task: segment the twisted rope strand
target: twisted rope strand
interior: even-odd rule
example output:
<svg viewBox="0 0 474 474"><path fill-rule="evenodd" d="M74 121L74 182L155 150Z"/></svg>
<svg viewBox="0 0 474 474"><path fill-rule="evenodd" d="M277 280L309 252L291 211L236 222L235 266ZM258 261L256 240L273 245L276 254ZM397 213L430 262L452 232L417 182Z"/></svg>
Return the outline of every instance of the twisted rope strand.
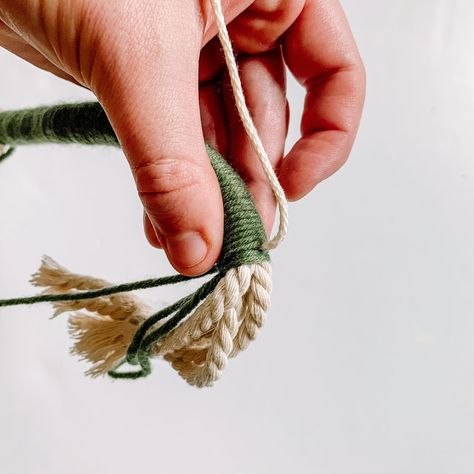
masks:
<svg viewBox="0 0 474 474"><path fill-rule="evenodd" d="M187 377L187 382L198 387L211 386L215 381L219 379L227 364L228 357L232 351L233 347L233 341L239 328L238 311L243 295L248 291L252 270L248 267L243 266L229 271L224 279L223 291L215 296L222 299L223 311L222 317L217 321L216 326L210 337L210 342L205 361L202 366L196 366L196 370Z"/></svg>
<svg viewBox="0 0 474 474"><path fill-rule="evenodd" d="M244 265L230 270L221 280L214 291L186 322L175 329L156 350L158 354L164 356L187 382L198 387L211 386L220 376L227 364L228 357L234 352L236 338L241 325L246 323L241 316L243 298L249 293L253 276L261 264L256 265Z"/></svg>
<svg viewBox="0 0 474 474"><path fill-rule="evenodd" d="M249 289L252 274L255 269L247 267L238 267L226 282L224 305L224 315L217 324L216 328L211 337L210 346L203 368L196 373L192 380L196 385L201 387L210 385L219 378L227 363L228 357L231 353L233 349L233 342L239 328L239 313L243 297Z"/></svg>
<svg viewBox="0 0 474 474"><path fill-rule="evenodd" d="M90 312L103 316L109 316L113 319L118 320L124 320L136 314L147 316L152 313L151 309L138 297L131 293L121 293L108 296L75 301L58 302L52 303L55 310L53 317L57 316L63 313L85 309ZM34 286L45 287L44 293L65 293L71 290L98 290L107 287L111 287L112 284L102 279L84 275L73 273L66 268L60 265L48 256L44 256L39 270L32 277L30 281Z"/></svg>
<svg viewBox="0 0 474 474"><path fill-rule="evenodd" d="M264 262L256 267L254 272L253 272L249 290L245 295L243 300L242 319L238 332L234 339L234 346L230 357L234 357L240 352L244 351L256 337L258 332L263 326L265 322L267 312L270 306L272 284L271 273L271 266L268 262Z"/></svg>

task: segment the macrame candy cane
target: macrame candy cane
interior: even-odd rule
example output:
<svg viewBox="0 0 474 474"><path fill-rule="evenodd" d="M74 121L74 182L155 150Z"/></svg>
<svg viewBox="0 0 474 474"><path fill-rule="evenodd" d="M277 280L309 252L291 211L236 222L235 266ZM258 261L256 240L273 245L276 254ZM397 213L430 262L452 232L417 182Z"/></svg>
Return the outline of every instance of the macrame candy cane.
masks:
<svg viewBox="0 0 474 474"><path fill-rule="evenodd" d="M133 379L146 376L151 372L150 357L160 357L170 362L172 366L188 383L199 387L210 386L220 377L230 358L245 350L263 325L270 305L271 273L268 250L275 248L285 236L287 229L287 202L254 125L246 104L233 51L219 0L211 0L239 114L274 193L279 210L280 220L277 234L268 242L262 223L249 192L240 178L215 150L207 145L207 151L221 188L224 206L224 243L218 263L203 277L207 280L194 292L156 313L131 291L183 282L194 278L178 275L115 285L97 278L72 273L48 257L44 257L40 268L31 279L32 284L45 289L37 296L0 300L0 307L48 302L54 305L54 316L70 312L69 329L74 341L72 352L92 364L87 373L93 377L107 373L112 377ZM120 145L100 103L92 102L30 109L0 113L0 162L10 155L17 144L66 143ZM130 364L131 370L123 370L124 364Z"/></svg>

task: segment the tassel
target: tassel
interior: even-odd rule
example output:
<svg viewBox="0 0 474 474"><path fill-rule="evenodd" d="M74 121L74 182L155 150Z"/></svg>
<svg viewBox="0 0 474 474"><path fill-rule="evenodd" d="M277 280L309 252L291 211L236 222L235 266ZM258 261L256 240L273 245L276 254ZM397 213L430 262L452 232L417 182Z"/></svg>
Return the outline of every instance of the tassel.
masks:
<svg viewBox="0 0 474 474"><path fill-rule="evenodd" d="M108 316L114 320L124 320L139 314L146 316L152 315L152 310L142 300L130 293L128 294L115 294L91 299L72 301L58 301L53 303L54 311L53 317L57 316L63 313L85 309L91 313L95 313L100 316ZM96 278L73 273L61 266L50 257L44 255L40 268L29 281L35 286L44 288L43 293L62 294L73 291L98 290L103 288L112 286L109 282Z"/></svg>
<svg viewBox="0 0 474 474"><path fill-rule="evenodd" d="M118 294L90 299L71 301L59 301L53 303L55 317L63 313L73 313L69 319L69 332L75 343L71 350L72 353L94 365L85 374L92 376L102 375L115 368L125 356L135 333L146 317L152 314L151 308L135 295L130 294ZM44 293L61 294L73 291L96 290L112 286L107 281L88 276L73 273L61 266L50 257L44 256L39 271L32 276L30 281L33 285L45 288ZM84 309L88 312L79 312Z"/></svg>
<svg viewBox="0 0 474 474"><path fill-rule="evenodd" d="M79 356L81 360L85 360L93 365L86 371L86 375L97 377L115 369L126 356L128 348L138 328L143 322L144 319L140 316L133 316L123 320L115 320L108 316L90 315L78 312L72 315L69 319L69 332L74 342L71 353Z"/></svg>

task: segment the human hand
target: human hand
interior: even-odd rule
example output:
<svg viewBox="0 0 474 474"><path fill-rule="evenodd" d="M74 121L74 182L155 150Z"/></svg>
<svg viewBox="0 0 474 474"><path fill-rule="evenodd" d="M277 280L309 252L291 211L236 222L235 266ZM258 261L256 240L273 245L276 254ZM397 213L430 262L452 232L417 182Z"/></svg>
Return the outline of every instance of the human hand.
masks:
<svg viewBox="0 0 474 474"><path fill-rule="evenodd" d="M174 267L185 275L198 275L208 270L218 258L223 238L223 208L219 187L205 150L205 140L216 146L241 174L252 193L269 234L276 213L273 196L236 111L210 4L207 0L159 1L146 0L103 2L92 0L0 0L0 45L37 66L93 90L106 111L130 164L145 211L145 232L152 245L163 248ZM318 183L336 171L347 159L356 134L364 101L365 85L364 69L342 9L336 0L222 0L230 35L239 58L240 73L249 108L263 142L289 200L301 199ZM288 122L288 108L285 89L285 63L307 92L301 127L302 137L283 158Z"/></svg>

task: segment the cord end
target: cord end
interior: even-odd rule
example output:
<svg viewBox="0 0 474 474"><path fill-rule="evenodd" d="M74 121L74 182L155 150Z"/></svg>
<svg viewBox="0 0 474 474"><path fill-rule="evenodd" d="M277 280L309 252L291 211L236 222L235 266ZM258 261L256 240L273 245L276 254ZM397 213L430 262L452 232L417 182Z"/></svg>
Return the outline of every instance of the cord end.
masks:
<svg viewBox="0 0 474 474"><path fill-rule="evenodd" d="M1 162L8 158L15 150L15 148L8 145L6 145L0 144L0 162Z"/></svg>

